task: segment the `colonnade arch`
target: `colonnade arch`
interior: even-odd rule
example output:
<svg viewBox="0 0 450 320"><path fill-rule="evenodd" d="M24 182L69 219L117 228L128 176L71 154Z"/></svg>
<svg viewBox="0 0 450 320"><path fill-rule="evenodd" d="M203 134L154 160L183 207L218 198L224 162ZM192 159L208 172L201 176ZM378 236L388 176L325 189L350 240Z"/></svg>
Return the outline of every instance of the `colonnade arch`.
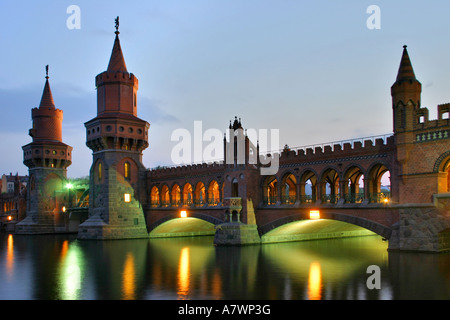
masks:
<svg viewBox="0 0 450 320"><path fill-rule="evenodd" d="M364 202L379 203L389 201L390 197L390 171L387 165L383 163L375 163L365 169L359 165L355 164L350 164L345 168L331 166L324 168L319 174L313 168L307 168L301 171L297 169L286 171L276 175L268 176L263 177L261 185L262 193L262 205L275 205L277 204L286 205L316 203L318 200L322 204L353 203L360 203Z"/></svg>
<svg viewBox="0 0 450 320"><path fill-rule="evenodd" d="M192 206L216 206L221 204L223 200L223 183L219 183L216 179L205 183L204 181L188 182L182 184L175 182L170 186L165 183L162 185L154 185L150 187L149 196L151 207L169 207Z"/></svg>

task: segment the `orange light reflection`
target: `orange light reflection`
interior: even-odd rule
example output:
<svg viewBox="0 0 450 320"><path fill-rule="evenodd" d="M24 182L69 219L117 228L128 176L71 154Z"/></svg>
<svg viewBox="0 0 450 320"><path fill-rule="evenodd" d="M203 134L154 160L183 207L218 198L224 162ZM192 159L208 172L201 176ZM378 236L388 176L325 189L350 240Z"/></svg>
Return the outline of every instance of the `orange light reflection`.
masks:
<svg viewBox="0 0 450 320"><path fill-rule="evenodd" d="M14 267L14 250L13 235L11 234L9 234L7 240L7 252L6 261L7 259L6 267L8 276L12 276L13 275Z"/></svg>
<svg viewBox="0 0 450 320"><path fill-rule="evenodd" d="M128 300L134 300L135 298L135 271L134 256L130 253L128 253L126 259L122 276L122 289L123 299Z"/></svg>
<svg viewBox="0 0 450 320"><path fill-rule="evenodd" d="M321 267L319 262L313 262L310 266L309 272L308 285L308 298L311 300L320 300L322 297L322 280Z"/></svg>
<svg viewBox="0 0 450 320"><path fill-rule="evenodd" d="M184 247L181 251L180 255L178 273L178 293L181 297L185 297L187 296L189 292L190 272L190 256L189 247Z"/></svg>

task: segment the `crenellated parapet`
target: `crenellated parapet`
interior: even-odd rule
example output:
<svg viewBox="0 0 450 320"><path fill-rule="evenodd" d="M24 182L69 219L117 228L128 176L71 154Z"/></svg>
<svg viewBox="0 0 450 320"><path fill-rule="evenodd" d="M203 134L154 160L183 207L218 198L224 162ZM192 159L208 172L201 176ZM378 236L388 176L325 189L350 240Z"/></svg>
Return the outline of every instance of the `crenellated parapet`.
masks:
<svg viewBox="0 0 450 320"><path fill-rule="evenodd" d="M416 120L414 126L414 130L416 142L422 142L435 140L450 139L450 121L449 117L450 111L450 103L446 104L438 105L438 118L434 120L429 120L429 112L428 108L421 108L416 111Z"/></svg>
<svg viewBox="0 0 450 320"><path fill-rule="evenodd" d="M376 156L393 152L395 148L394 137L392 136L385 136L384 138L380 137L356 139L355 140L330 143L326 143L319 145L291 148L287 147L280 152L260 156L262 162L266 163L272 158L278 156L280 165L297 163L300 165L304 165L321 161L327 160L335 162L338 161L347 160L353 157Z"/></svg>
<svg viewBox="0 0 450 320"><path fill-rule="evenodd" d="M189 177L209 175L216 173L220 173L224 171L225 167L222 163L215 163L207 163L187 165L182 166L170 167L161 167L150 169L148 171L148 176L151 180L166 179L176 179L180 177L184 177L189 176Z"/></svg>

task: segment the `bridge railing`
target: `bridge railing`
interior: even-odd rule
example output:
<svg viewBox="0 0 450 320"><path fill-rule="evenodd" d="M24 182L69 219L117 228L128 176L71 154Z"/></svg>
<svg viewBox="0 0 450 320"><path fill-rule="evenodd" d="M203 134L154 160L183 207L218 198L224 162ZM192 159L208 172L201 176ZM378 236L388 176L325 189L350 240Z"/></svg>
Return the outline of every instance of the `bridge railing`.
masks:
<svg viewBox="0 0 450 320"><path fill-rule="evenodd" d="M350 194L345 194L344 198L346 203L359 203L363 202L365 198L364 193L348 193Z"/></svg>
<svg viewBox="0 0 450 320"><path fill-rule="evenodd" d="M294 204L296 201L296 196L294 195L288 195L290 196L283 195L281 198L281 204Z"/></svg>
<svg viewBox="0 0 450 320"><path fill-rule="evenodd" d="M366 200L371 203L385 203L389 202L391 197L389 192L381 192L377 193L371 193L367 200L364 193L350 193L346 194L342 197L338 194L325 194L320 197L321 204L337 204L340 199L344 199L344 203L351 203L355 204L362 203ZM289 205L294 205L297 201L297 195L291 195L289 196L281 196L281 201L279 202L276 196L267 197L266 195L263 199L263 204L264 206ZM298 198L300 204L309 204L316 203L316 197L313 195L300 195Z"/></svg>

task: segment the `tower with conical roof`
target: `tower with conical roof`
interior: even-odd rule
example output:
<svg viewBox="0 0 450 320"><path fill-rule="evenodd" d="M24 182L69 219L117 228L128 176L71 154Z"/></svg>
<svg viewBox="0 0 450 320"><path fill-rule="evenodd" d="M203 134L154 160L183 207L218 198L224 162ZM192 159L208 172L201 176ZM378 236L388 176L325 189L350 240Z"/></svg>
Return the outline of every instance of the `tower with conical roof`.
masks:
<svg viewBox="0 0 450 320"><path fill-rule="evenodd" d="M57 232L57 226L64 203L64 188L67 177L67 167L71 165L72 147L62 142L62 131L63 111L56 108L49 83L48 68L47 64L46 69L46 80L39 108L32 108L32 128L28 132L34 141L22 147L24 156L24 163L29 169L29 181L27 187L27 217L16 226L16 234L41 234Z"/></svg>
<svg viewBox="0 0 450 320"><path fill-rule="evenodd" d="M146 200L146 169L142 163L142 151L148 147L148 135L149 123L137 117L137 100L138 80L133 74L128 72L119 40L119 22L117 16L116 23L115 39L107 70L96 76L97 100L97 117L85 123L86 133L86 143L93 153L93 161L90 172L89 217L79 228L78 239L119 239L148 237L143 210Z"/></svg>
<svg viewBox="0 0 450 320"><path fill-rule="evenodd" d="M406 44L403 48L403 52L396 80L391 89L391 93L393 105L394 125L394 133L404 133L413 131L416 110L420 109L421 101L421 90L422 92L421 83L416 78L411 62L407 49Z"/></svg>

